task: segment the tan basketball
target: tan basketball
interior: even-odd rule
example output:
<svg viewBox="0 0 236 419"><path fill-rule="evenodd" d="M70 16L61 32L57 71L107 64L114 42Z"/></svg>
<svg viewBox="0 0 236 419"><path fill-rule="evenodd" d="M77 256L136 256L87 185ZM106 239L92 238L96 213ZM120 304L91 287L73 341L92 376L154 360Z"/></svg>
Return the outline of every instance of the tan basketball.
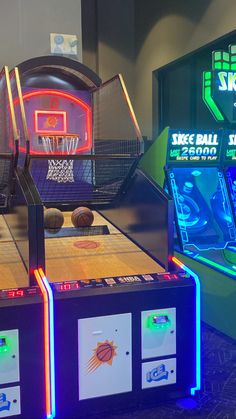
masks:
<svg viewBox="0 0 236 419"><path fill-rule="evenodd" d="M87 227L91 226L94 220L94 216L92 211L89 208L85 207L77 207L73 212L71 216L71 220L74 227Z"/></svg>
<svg viewBox="0 0 236 419"><path fill-rule="evenodd" d="M44 227L47 229L60 229L62 226L64 222L64 216L62 212L59 209L55 208L49 208L44 211Z"/></svg>

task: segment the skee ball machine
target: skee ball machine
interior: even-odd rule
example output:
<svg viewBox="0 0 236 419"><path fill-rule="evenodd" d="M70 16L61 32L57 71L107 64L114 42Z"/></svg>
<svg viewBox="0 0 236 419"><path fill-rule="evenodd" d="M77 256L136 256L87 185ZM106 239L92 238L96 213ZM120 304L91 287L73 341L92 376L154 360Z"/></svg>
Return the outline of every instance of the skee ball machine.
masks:
<svg viewBox="0 0 236 419"><path fill-rule="evenodd" d="M0 197L2 212L0 216L0 418L12 417L23 418L44 418L49 417L51 412L50 399L49 373L50 361L48 354L47 314L45 310L45 301L47 297L43 297L41 290L46 291L39 280L41 288L37 286L34 270L37 272L38 265L42 266L39 260L35 241L38 210L42 205L34 185L29 189L27 176L17 170L18 145L19 141L12 97L11 84L8 68L4 67L0 76L0 100L1 104L0 125Z"/></svg>
<svg viewBox="0 0 236 419"><path fill-rule="evenodd" d="M54 205L63 210L65 223L58 232L43 231L40 224L37 229L37 243L40 248L46 275L39 268L39 273L44 282L48 281L53 292L55 347L55 416L61 418L90 416L94 413L117 408L123 405L129 407L195 392L200 386L200 315L199 284L197 276L173 256L173 203L169 196L141 170L136 169L141 153L141 136L123 80L120 75L104 83L84 65L61 57L39 57L18 65L21 83L14 95L15 112L19 121L21 137L19 165L24 161L24 170L30 172L45 206ZM86 205L92 209L95 217L94 225L88 228L73 228L71 221L71 210L81 205Z"/></svg>
<svg viewBox="0 0 236 419"><path fill-rule="evenodd" d="M236 264L235 241L235 223L221 161L225 139L224 130L212 131L206 130L196 131L173 130L166 128L152 145L140 163L140 167L162 185L166 184L170 193L173 197L175 205L175 216L176 236L175 255L192 268L198 275L201 281L202 299L202 317L205 322L231 337L236 338L235 321ZM153 160L154 155L157 163L154 167Z"/></svg>
<svg viewBox="0 0 236 419"><path fill-rule="evenodd" d="M235 131L231 130L225 130L224 133L224 145L222 155L223 155L222 160L226 182L227 183L230 200L235 221L236 219L236 135Z"/></svg>

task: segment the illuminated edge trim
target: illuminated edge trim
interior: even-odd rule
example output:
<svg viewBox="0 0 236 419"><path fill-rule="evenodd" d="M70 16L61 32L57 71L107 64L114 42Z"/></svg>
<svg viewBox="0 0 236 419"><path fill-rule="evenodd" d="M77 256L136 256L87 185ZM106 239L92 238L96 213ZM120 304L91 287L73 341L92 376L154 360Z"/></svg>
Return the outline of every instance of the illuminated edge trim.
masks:
<svg viewBox="0 0 236 419"><path fill-rule="evenodd" d="M28 144L29 140L29 136L27 124L26 119L25 110L23 100L21 85L19 72L18 67L15 67L14 70L16 84L20 107L21 116L22 120L23 128L25 140Z"/></svg>
<svg viewBox="0 0 236 419"><path fill-rule="evenodd" d="M41 268L33 270L36 280L43 295L44 307L44 347L45 351L44 355L45 361L45 382L46 404L46 418L50 419L55 417L55 370L54 347L54 313L53 298L52 291L50 287L43 271Z"/></svg>
<svg viewBox="0 0 236 419"><path fill-rule="evenodd" d="M10 80L10 76L8 66L4 66L4 72L3 74L5 77L6 82L8 99L9 103L10 113L12 126L13 132L14 141L18 140L19 138L18 134L17 129L16 119L12 93Z"/></svg>
<svg viewBox="0 0 236 419"><path fill-rule="evenodd" d="M199 260L206 264L215 268L219 271L227 274L230 275L235 278L236 276L236 272L230 269L231 268L224 267L221 265L217 263L202 256L198 255L195 258L194 256L194 260Z"/></svg>
<svg viewBox="0 0 236 419"><path fill-rule="evenodd" d="M217 105L212 97L211 90L212 81L212 77L211 72L207 71L208 72L203 72L203 100L217 121L224 121L225 118L224 117ZM209 82L210 80L210 85L208 86L206 86L206 82L208 81Z"/></svg>
<svg viewBox="0 0 236 419"><path fill-rule="evenodd" d="M201 386L201 311L200 313L201 308L200 285L199 277L191 270L177 258L173 256L172 261L178 266L183 269L192 276L195 282L196 288L196 384L194 388L193 386L190 390L191 395L194 395L196 391L200 390Z"/></svg>
<svg viewBox="0 0 236 419"><path fill-rule="evenodd" d="M124 80L121 74L118 75L122 87L129 110L129 111L135 127L135 130L139 140L142 141L142 136L136 116L134 110L132 106L128 92L126 88Z"/></svg>

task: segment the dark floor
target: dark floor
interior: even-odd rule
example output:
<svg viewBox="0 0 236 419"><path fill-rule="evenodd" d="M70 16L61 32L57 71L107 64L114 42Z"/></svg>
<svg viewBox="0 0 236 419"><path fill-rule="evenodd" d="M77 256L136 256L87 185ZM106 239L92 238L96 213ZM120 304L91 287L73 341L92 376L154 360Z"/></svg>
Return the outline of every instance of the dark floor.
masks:
<svg viewBox="0 0 236 419"><path fill-rule="evenodd" d="M207 326L203 324L202 329L202 389L196 397L182 400L173 401L150 408L117 413L106 415L102 415L101 419L157 419L188 418L227 419L236 418L236 342L218 333Z"/></svg>

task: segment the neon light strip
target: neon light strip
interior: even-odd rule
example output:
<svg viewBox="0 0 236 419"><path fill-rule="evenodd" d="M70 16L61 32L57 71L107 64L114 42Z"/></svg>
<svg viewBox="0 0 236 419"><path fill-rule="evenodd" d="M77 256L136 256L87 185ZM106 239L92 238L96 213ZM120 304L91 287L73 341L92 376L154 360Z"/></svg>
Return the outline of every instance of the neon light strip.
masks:
<svg viewBox="0 0 236 419"><path fill-rule="evenodd" d="M211 88L212 82L212 77L211 72L204 72L203 75L203 100L206 104L212 113L214 117L217 121L223 121L224 119L224 117L221 112L214 100L213 101Z"/></svg>
<svg viewBox="0 0 236 419"><path fill-rule="evenodd" d="M4 67L6 83L7 87L7 91L9 103L11 119L12 126L14 139L15 140L19 139L18 133L17 131L17 127L15 113L14 109L12 93L11 88L10 79L9 70L7 66Z"/></svg>
<svg viewBox="0 0 236 419"><path fill-rule="evenodd" d="M175 257L172 257L172 261L178 266L183 269L192 276L195 282L196 288L196 383L195 387L194 387L190 389L191 395L194 395L197 390L200 390L201 386L201 315L200 311L201 307L200 294L200 282L198 276L179 260Z"/></svg>
<svg viewBox="0 0 236 419"><path fill-rule="evenodd" d="M54 325L53 306L53 302L52 293L42 269L35 269L34 272L35 277L43 296L44 306L44 348L45 370L45 381L46 403L46 414L47 419L55 418L55 378L54 345Z"/></svg>
<svg viewBox="0 0 236 419"><path fill-rule="evenodd" d="M230 269L231 268L224 267L221 265L215 262L204 257L199 255L194 258L195 260L199 260L206 263L208 265L212 266L220 271L221 271L234 277L236 277L236 272Z"/></svg>
<svg viewBox="0 0 236 419"><path fill-rule="evenodd" d="M122 88L124 92L127 103L130 113L132 119L134 124L136 133L139 140L142 140L142 136L141 133L136 117L130 100L129 95L124 82L123 78L121 74L119 74L119 78Z"/></svg>
<svg viewBox="0 0 236 419"><path fill-rule="evenodd" d="M52 290L46 277L42 269L43 268L39 268L39 272L47 290L49 298L49 302L50 324L50 367L51 389L51 397L52 413L52 417L55 417L56 413L55 402L55 353L54 332L54 302Z"/></svg>
<svg viewBox="0 0 236 419"><path fill-rule="evenodd" d="M19 99L21 115L25 140L27 143L29 140L29 134L26 119L25 111L22 94L21 84L20 79L19 72L17 67L16 66L14 70L15 72L15 77L18 95Z"/></svg>

